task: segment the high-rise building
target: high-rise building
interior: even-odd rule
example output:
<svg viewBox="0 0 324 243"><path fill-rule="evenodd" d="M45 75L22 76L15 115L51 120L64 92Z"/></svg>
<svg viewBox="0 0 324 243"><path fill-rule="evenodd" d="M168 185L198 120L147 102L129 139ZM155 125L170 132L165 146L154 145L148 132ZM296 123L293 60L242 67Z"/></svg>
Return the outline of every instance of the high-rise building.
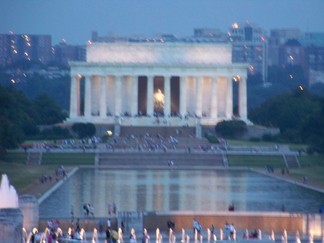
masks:
<svg viewBox="0 0 324 243"><path fill-rule="evenodd" d="M45 64L49 63L52 59L52 50L51 35L39 35L19 34L15 34L11 33L9 34L0 34L0 65L3 66L11 64L15 62L23 60L43 63Z"/></svg>
<svg viewBox="0 0 324 243"><path fill-rule="evenodd" d="M244 62L249 64L248 71L250 75L261 74L264 81L266 80L267 76L267 44L266 31L252 24L248 23L241 25L234 23L231 27L228 32L228 38L232 45L232 59L233 63L240 63Z"/></svg>
<svg viewBox="0 0 324 243"><path fill-rule="evenodd" d="M271 66L275 66L279 65L279 48L287 42L287 40L292 39L297 39L301 36L301 32L299 29L293 28L290 28L286 29L274 29L270 31L270 34L268 42L268 65Z"/></svg>

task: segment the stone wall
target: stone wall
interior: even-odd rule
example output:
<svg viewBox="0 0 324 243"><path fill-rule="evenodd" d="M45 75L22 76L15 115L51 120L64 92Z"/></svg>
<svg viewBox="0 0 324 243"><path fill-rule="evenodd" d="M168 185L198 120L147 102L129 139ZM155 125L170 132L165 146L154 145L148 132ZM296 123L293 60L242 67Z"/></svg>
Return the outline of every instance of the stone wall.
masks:
<svg viewBox="0 0 324 243"><path fill-rule="evenodd" d="M167 221L170 220L175 223L175 227L177 231L181 230L182 228L187 229L192 229L192 222L194 218L197 219L204 229L209 228L213 225L217 229L224 228L224 225L227 221L229 224L233 223L236 229L241 230L249 229L250 230L259 229L270 232L273 230L276 234L282 233L284 229L293 234L298 230L301 234L305 234L304 223L304 218L302 214L276 213L263 213L259 212L255 213L251 212L235 212L206 213L196 214L188 212L188 213L159 214L151 213L145 213L144 218L143 227L147 228L150 231L154 230L158 228L163 231L167 229Z"/></svg>

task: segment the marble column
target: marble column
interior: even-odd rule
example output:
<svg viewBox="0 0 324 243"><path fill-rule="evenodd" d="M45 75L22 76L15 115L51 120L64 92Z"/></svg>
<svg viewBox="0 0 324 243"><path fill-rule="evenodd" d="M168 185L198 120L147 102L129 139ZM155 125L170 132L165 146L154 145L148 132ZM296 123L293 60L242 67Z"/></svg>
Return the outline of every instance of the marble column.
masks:
<svg viewBox="0 0 324 243"><path fill-rule="evenodd" d="M115 79L115 111L115 116L118 117L121 115L121 111L122 99L123 98L121 93L122 89L122 83L123 77L121 76L116 76Z"/></svg>
<svg viewBox="0 0 324 243"><path fill-rule="evenodd" d="M79 116L80 114L80 83L81 75L72 75L71 77L70 96L70 118L74 118Z"/></svg>
<svg viewBox="0 0 324 243"><path fill-rule="evenodd" d="M240 77L239 84L239 108L239 115L242 120L247 120L247 90L246 77Z"/></svg>
<svg viewBox="0 0 324 243"><path fill-rule="evenodd" d="M217 77L212 77L211 84L211 110L210 115L211 113L211 118L216 119L217 119L218 115L218 105L217 98L218 100L217 89Z"/></svg>
<svg viewBox="0 0 324 243"><path fill-rule="evenodd" d="M226 100L226 118L228 119L232 119L233 111L233 85L232 76L228 76L227 79L227 83Z"/></svg>
<svg viewBox="0 0 324 243"><path fill-rule="evenodd" d="M131 116L136 116L138 113L138 77L131 77L132 86L131 93L132 97L131 98Z"/></svg>
<svg viewBox="0 0 324 243"><path fill-rule="evenodd" d="M180 115L183 117L185 117L186 113L187 113L186 108L186 93L187 89L186 82L186 77L181 76L180 79L180 110L179 108L180 112Z"/></svg>
<svg viewBox="0 0 324 243"><path fill-rule="evenodd" d="M91 102L92 98L91 97L91 76L87 76L89 75L85 76L85 86L84 109L84 113L85 117L90 117L91 115Z"/></svg>
<svg viewBox="0 0 324 243"><path fill-rule="evenodd" d="M164 90L165 96L164 111L164 115L165 117L169 117L171 113L171 83L171 77L169 76L164 76Z"/></svg>
<svg viewBox="0 0 324 243"><path fill-rule="evenodd" d="M153 96L154 90L154 77L152 76L148 76L147 79L147 116L153 116L153 108L154 100Z"/></svg>
<svg viewBox="0 0 324 243"><path fill-rule="evenodd" d="M195 112L198 117L202 117L202 79L204 78L200 77L196 77L196 112Z"/></svg>
<svg viewBox="0 0 324 243"><path fill-rule="evenodd" d="M102 76L100 77L101 81L101 86L100 103L100 116L101 118L105 118L107 115L107 111L106 94L106 87L107 81L105 76Z"/></svg>

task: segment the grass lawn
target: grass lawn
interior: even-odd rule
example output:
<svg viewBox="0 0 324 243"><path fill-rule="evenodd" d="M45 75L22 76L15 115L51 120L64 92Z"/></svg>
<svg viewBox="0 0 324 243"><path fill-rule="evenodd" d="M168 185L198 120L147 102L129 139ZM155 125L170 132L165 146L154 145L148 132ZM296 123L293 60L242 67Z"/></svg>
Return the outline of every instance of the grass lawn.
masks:
<svg viewBox="0 0 324 243"><path fill-rule="evenodd" d="M294 169L290 170L290 176L291 176L297 180L295 181L302 181L303 177L306 176L308 181L314 183L315 185L322 186L320 187L324 189L324 166L314 166L310 167L306 167L299 169Z"/></svg>
<svg viewBox="0 0 324 243"><path fill-rule="evenodd" d="M285 167L285 165L283 157L279 155L227 155L228 161L229 166L249 167L258 168L263 168L268 165L270 165L274 168L281 168Z"/></svg>
<svg viewBox="0 0 324 243"><path fill-rule="evenodd" d="M25 164L19 163L3 162L2 160L0 163L0 174L7 174L9 178L10 184L14 186L14 187L18 193L19 194L23 194L30 186L35 184L43 174L53 174L58 166L56 165L52 165L30 166Z"/></svg>

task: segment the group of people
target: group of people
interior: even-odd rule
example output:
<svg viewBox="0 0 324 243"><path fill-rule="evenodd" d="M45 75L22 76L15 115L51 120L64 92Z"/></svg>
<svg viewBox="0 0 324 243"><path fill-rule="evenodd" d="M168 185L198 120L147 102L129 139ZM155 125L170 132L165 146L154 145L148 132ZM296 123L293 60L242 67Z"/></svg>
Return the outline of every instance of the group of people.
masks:
<svg viewBox="0 0 324 243"><path fill-rule="evenodd" d="M87 203L83 205L83 209L85 217L86 216L94 216L94 208L92 204L88 203Z"/></svg>
<svg viewBox="0 0 324 243"><path fill-rule="evenodd" d="M236 231L233 223L229 224L226 222L224 226L224 229L225 239L228 239L235 240L236 236Z"/></svg>

